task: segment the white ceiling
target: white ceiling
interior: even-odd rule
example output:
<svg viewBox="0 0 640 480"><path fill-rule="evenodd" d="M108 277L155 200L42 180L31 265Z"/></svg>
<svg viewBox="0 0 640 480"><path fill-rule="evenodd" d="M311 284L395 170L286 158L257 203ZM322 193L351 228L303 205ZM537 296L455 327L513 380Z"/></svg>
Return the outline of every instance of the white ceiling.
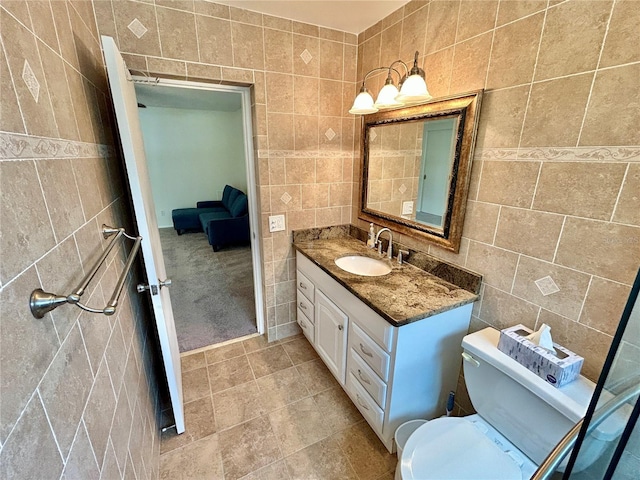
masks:
<svg viewBox="0 0 640 480"><path fill-rule="evenodd" d="M238 111L241 107L241 95L237 93L185 88L172 87L159 85L151 85L136 83L135 89L138 102L148 107L177 108L182 109L227 111L225 112Z"/></svg>
<svg viewBox="0 0 640 480"><path fill-rule="evenodd" d="M215 2L271 15L357 34L362 32L402 6L410 0L215 0Z"/></svg>

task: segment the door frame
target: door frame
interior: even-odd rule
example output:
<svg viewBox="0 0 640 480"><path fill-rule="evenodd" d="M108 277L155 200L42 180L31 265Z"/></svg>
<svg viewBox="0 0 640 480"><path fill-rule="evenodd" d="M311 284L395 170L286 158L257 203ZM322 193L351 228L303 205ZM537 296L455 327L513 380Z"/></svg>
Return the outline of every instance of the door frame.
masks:
<svg viewBox="0 0 640 480"><path fill-rule="evenodd" d="M260 239L260 217L257 190L255 157L254 152L250 86L229 85L153 77L132 75L133 83L199 90L226 92L240 94L242 107L243 139L245 158L245 167L247 179L247 189L250 231L250 237L253 272L254 293L257 331L261 335L265 333L265 322L263 304L262 261Z"/></svg>

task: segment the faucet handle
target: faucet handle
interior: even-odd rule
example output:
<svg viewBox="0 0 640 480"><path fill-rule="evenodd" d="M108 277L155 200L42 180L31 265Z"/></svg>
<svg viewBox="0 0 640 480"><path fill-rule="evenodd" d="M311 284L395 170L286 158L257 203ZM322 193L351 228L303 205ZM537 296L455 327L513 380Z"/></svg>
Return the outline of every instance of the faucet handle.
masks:
<svg viewBox="0 0 640 480"><path fill-rule="evenodd" d="M382 252L382 242L383 241L379 240L378 239L377 243L378 252L381 256Z"/></svg>
<svg viewBox="0 0 640 480"><path fill-rule="evenodd" d="M402 264L404 259L408 258L409 254L410 254L409 250L403 250L399 249L397 258L398 264Z"/></svg>

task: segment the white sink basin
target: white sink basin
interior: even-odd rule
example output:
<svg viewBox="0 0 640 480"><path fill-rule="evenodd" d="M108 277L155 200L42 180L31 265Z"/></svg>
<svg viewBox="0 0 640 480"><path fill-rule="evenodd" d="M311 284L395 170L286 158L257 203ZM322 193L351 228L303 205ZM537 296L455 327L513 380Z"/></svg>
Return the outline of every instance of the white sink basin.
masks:
<svg viewBox="0 0 640 480"><path fill-rule="evenodd" d="M391 268L386 261L359 255L349 255L334 259L335 264L340 268L350 273L363 276L380 276L385 275L391 272Z"/></svg>

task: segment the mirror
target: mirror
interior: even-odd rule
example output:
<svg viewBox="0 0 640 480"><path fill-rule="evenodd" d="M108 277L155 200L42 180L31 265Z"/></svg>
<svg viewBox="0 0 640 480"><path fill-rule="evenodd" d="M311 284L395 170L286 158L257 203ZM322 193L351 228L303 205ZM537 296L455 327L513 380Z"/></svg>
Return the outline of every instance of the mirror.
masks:
<svg viewBox="0 0 640 480"><path fill-rule="evenodd" d="M363 220L387 227L407 235L429 240L450 251L457 252L460 244L481 100L482 90L444 98L413 106L377 112L363 117L361 164L362 177L359 216Z"/></svg>

